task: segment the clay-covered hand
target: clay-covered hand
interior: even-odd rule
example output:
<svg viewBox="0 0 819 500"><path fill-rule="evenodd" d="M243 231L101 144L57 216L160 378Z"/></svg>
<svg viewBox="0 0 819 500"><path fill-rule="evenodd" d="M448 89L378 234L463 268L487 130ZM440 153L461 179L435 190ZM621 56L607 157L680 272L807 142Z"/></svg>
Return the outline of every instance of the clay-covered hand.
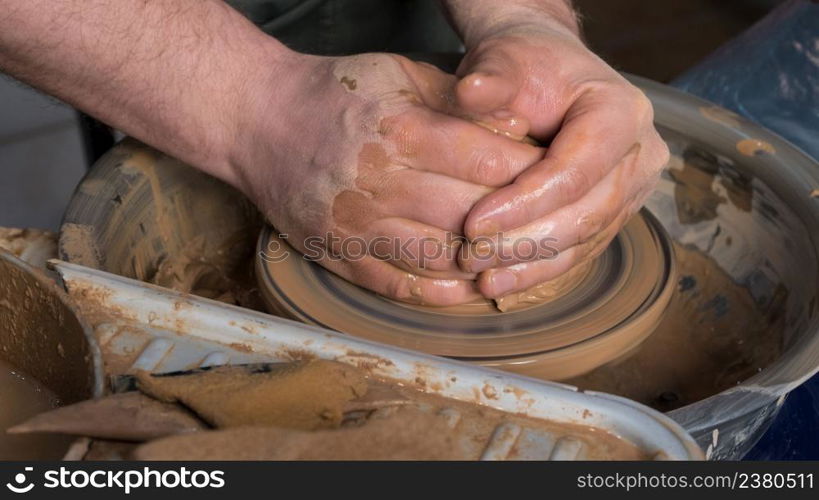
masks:
<svg viewBox="0 0 819 500"><path fill-rule="evenodd" d="M469 209L496 187L505 185L544 156L542 148L516 143L471 122L449 114L456 77L396 55L372 54L338 58L314 57L294 54L291 61L276 66L276 76L265 92L276 97L273 105L262 95L257 98L257 115L247 117L247 134L233 163L238 165L235 184L257 204L279 233L286 234L289 243L308 257L350 281L391 298L431 305L451 305L478 299L475 275L461 271L457 262L459 239Z"/></svg>
<svg viewBox="0 0 819 500"><path fill-rule="evenodd" d="M638 210L652 190L669 156L667 147L654 128L652 107L645 95L584 46L573 30L553 20L533 18L519 22L508 21L507 27L484 33L469 50L458 71L457 102L469 117L516 136L529 135L548 145L544 158L514 179L513 183L482 198L470 212L465 223L465 234L474 244L461 260L462 270L479 273L479 287L485 297L495 298L531 287L561 275L574 266L601 253L630 216Z"/></svg>

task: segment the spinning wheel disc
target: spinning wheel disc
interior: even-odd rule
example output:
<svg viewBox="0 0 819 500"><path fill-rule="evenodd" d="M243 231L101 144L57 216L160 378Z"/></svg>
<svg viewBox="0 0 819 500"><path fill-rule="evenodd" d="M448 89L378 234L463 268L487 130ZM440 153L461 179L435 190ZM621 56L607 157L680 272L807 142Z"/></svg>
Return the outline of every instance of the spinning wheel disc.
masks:
<svg viewBox="0 0 819 500"><path fill-rule="evenodd" d="M470 304L453 308L436 308L398 303L354 285L326 270L317 264L302 258L269 228L262 232L259 249L275 259L257 257L257 274L265 300L271 310L294 319L380 342L550 379L562 379L583 373L624 354L651 333L666 307L673 291L674 276L673 251L666 235L654 217L644 211L629 222L606 250L558 296L547 302L516 311L501 313L488 303ZM277 259L271 248L290 253L289 257Z"/></svg>

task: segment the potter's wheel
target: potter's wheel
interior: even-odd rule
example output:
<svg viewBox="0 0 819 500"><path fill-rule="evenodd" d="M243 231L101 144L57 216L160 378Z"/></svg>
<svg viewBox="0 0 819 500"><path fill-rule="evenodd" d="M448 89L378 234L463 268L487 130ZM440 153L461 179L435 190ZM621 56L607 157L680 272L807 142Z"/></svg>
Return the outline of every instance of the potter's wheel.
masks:
<svg viewBox="0 0 819 500"><path fill-rule="evenodd" d="M530 375L554 371L554 363L601 365L586 376L567 381L574 386L626 396L667 412L695 436L703 447L714 446L713 457L738 459L755 442L787 392L816 371L819 361L819 241L819 198L810 195L819 188L819 169L816 162L781 138L736 115L667 86L631 78L653 101L657 128L672 151L672 161L646 208L659 219L675 245L675 267L680 279L661 323L650 333L653 314L627 318L633 324L643 322L647 328L632 328L633 337L618 337L624 345L638 345L640 331L647 337L639 346L609 364L600 345L616 336L600 334L572 346L536 355L508 356L502 359L460 358ZM166 262L208 263L218 268L233 282L242 283L250 275L262 220L247 200L233 189L132 139L125 139L96 163L76 191L65 214L60 239L60 258L140 280L177 287L182 281L163 284L161 270ZM750 156L738 147L750 139L770 145ZM195 283L194 290L213 287L208 283ZM703 257L686 264L686 254ZM242 307L256 308L255 304L235 300ZM564 378L572 374L565 372L545 377ZM719 441L713 444L715 429L719 429Z"/></svg>
<svg viewBox="0 0 819 500"><path fill-rule="evenodd" d="M302 257L267 228L260 237L260 253L264 248L265 258L257 257L257 276L266 302L274 310L294 319L380 342L553 379L565 378L582 373L624 354L651 333L669 302L674 282L673 253L667 236L653 216L644 211L630 221L607 249L561 294L550 301L511 312L499 313L491 303L477 303L451 308L435 308L398 303L354 285Z"/></svg>

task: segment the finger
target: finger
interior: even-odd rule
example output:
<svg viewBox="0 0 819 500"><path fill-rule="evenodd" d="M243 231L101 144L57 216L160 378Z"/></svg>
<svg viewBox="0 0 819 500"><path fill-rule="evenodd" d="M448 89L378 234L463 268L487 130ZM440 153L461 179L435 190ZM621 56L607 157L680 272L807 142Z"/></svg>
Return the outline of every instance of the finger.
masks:
<svg viewBox="0 0 819 500"><path fill-rule="evenodd" d="M454 100L454 89L458 79L454 75L447 73L428 63L413 61L402 56L395 56L414 85L409 98L416 99L427 107L439 112L447 114L451 113ZM407 93L403 92L406 98Z"/></svg>
<svg viewBox="0 0 819 500"><path fill-rule="evenodd" d="M600 255L608 246L631 214L623 212L609 227L597 234L595 238L558 253L555 259L547 260L541 260L517 264L509 267L492 269L480 274L478 281L478 287L484 297L495 299L511 293L520 292L557 278L579 265Z"/></svg>
<svg viewBox="0 0 819 500"><path fill-rule="evenodd" d="M612 171L580 201L560 209L527 225L505 232L500 232L492 237L478 236L459 256L461 268L467 272L480 272L490 268L508 266L523 262L552 258L554 254L594 238L599 232L610 225L633 201L640 193L648 190L653 184L653 176L634 176L637 168L634 162L627 162Z"/></svg>
<svg viewBox="0 0 819 500"><path fill-rule="evenodd" d="M468 117L472 120L483 123L491 129L500 131L515 137L526 137L530 132L530 122L523 113L513 112L524 82L524 71L516 57L512 57L500 47L493 46L476 53L470 53L459 68L458 73L461 77L455 87L455 101L457 106L452 113Z"/></svg>
<svg viewBox="0 0 819 500"><path fill-rule="evenodd" d="M482 126L463 119L435 112L422 106L415 106L399 114L382 120L379 127L380 134L395 146L391 161L416 169L433 172L481 185L499 187L509 183L522 172L543 158L545 149L517 141Z"/></svg>
<svg viewBox="0 0 819 500"><path fill-rule="evenodd" d="M405 302L435 306L447 306L467 303L480 298L475 282L471 280L453 280L426 278L404 271L386 262L369 257L353 262L324 257L318 261L323 267L356 284L388 298Z"/></svg>
<svg viewBox="0 0 819 500"><path fill-rule="evenodd" d="M586 92L572 107L566 116L565 123L541 161L518 176L512 184L501 189L480 201L467 218L465 232L470 239L522 226L576 201L585 195L621 161L637 161L641 154L638 141L645 126L650 124L650 104L636 104L638 100L625 99L620 95L611 95L605 92ZM635 116L635 105L638 109L639 118L623 118Z"/></svg>
<svg viewBox="0 0 819 500"><path fill-rule="evenodd" d="M503 45L489 43L477 51L472 51L462 62L458 69L456 74L461 77L456 86L455 93L459 106L468 112L485 115L504 110L508 110L516 98L524 82L522 77L525 73L517 58L503 49Z"/></svg>
<svg viewBox="0 0 819 500"><path fill-rule="evenodd" d="M378 220L368 227L366 235L368 254L379 260L388 262L401 269L422 276L443 279L475 279L475 273L463 273L457 265L457 255L464 240L460 235L411 220L402 218L393 217Z"/></svg>
<svg viewBox="0 0 819 500"><path fill-rule="evenodd" d="M461 235L466 216L475 203L492 191L492 188L475 184L438 174L406 168L394 169L388 171L360 168L355 191L350 190L340 193L334 201L333 207L334 219L362 231L361 224L375 219L389 217L399 217L412 220Z"/></svg>
<svg viewBox="0 0 819 500"><path fill-rule="evenodd" d="M465 109L457 100L455 95L456 85L465 86L484 86L479 74L470 75L464 80L459 81L455 76L442 71L433 65L421 62L417 62L398 56L398 59L413 82L415 87L409 96L406 91L401 92L404 98L408 97L422 103L427 107L445 115L466 118L470 121L478 123L497 134L504 135L519 141L525 138L529 131L529 124L528 120L509 111L497 110L489 114L477 112L473 109ZM499 89L493 89L482 88L480 92L487 92L492 98L500 95ZM511 95L510 100L515 98Z"/></svg>

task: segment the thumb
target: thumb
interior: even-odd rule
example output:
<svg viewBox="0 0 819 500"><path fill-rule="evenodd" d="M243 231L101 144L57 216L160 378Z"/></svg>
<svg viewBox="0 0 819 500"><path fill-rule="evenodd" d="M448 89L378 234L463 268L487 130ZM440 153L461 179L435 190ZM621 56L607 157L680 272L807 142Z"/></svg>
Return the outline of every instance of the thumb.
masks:
<svg viewBox="0 0 819 500"><path fill-rule="evenodd" d="M457 72L461 76L455 85L455 99L461 111L472 119L488 126L516 136L525 136L528 132L528 122L521 117L516 116L512 109L522 84L521 72L515 60L490 53L485 53L473 61L465 60Z"/></svg>

